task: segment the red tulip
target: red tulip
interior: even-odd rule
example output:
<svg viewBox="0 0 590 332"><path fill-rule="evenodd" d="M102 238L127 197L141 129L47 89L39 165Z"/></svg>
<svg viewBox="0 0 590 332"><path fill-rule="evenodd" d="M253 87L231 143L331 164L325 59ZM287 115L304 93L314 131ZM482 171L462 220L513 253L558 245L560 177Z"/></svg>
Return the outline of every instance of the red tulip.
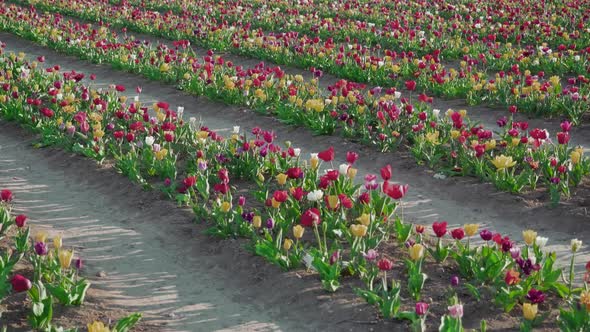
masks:
<svg viewBox="0 0 590 332"><path fill-rule="evenodd" d="M433 229L437 237L439 237L439 238L443 236L447 233L447 227L448 223L445 221L441 222L434 222L432 226Z"/></svg>
<svg viewBox="0 0 590 332"><path fill-rule="evenodd" d="M410 91L414 91L416 88L416 82L412 80L408 81L405 82L406 89Z"/></svg>
<svg viewBox="0 0 590 332"><path fill-rule="evenodd" d="M326 150L318 153L318 158L326 162L332 161L334 158L334 149L335 148L331 147Z"/></svg>
<svg viewBox="0 0 590 332"><path fill-rule="evenodd" d="M365 205L370 203L371 201L371 197L369 193L370 192L363 192L359 197L359 201L361 204L365 204Z"/></svg>
<svg viewBox="0 0 590 332"><path fill-rule="evenodd" d="M292 195L295 200L300 201L304 195L305 193L301 187L298 187L292 190Z"/></svg>
<svg viewBox="0 0 590 332"><path fill-rule="evenodd" d="M429 306L427 303L423 302L417 302L415 306L415 310L416 314L420 316L425 315L427 311Z"/></svg>
<svg viewBox="0 0 590 332"><path fill-rule="evenodd" d="M193 187L196 183L196 177L194 176L190 176L186 178L185 178L183 182L183 183L187 189Z"/></svg>
<svg viewBox="0 0 590 332"><path fill-rule="evenodd" d="M464 238L465 234L464 230L462 228L458 228L451 231L451 233L452 237L457 240L462 240L460 239Z"/></svg>
<svg viewBox="0 0 590 332"><path fill-rule="evenodd" d="M392 269L393 267L393 262L390 260L386 258L381 258L377 263L378 268L382 271L388 271Z"/></svg>
<svg viewBox="0 0 590 332"><path fill-rule="evenodd" d="M386 181L390 180L392 175L392 169L391 165L387 165L380 170L383 180Z"/></svg>
<svg viewBox="0 0 590 332"><path fill-rule="evenodd" d="M20 228L24 227L26 223L27 217L27 216L22 214L17 216L16 216L15 220L16 226Z"/></svg>
<svg viewBox="0 0 590 332"><path fill-rule="evenodd" d="M316 208L310 208L301 215L301 219L300 220L301 224L305 227L311 227L315 225L319 225L321 222L320 211Z"/></svg>
<svg viewBox="0 0 590 332"><path fill-rule="evenodd" d="M287 191L275 191L273 195L274 200L281 203L286 201L288 199L288 195Z"/></svg>
<svg viewBox="0 0 590 332"><path fill-rule="evenodd" d="M349 151L348 153L347 151L346 158L347 162L352 165L352 164L356 163L355 162L358 158L359 157L357 153L355 152Z"/></svg>
<svg viewBox="0 0 590 332"><path fill-rule="evenodd" d="M23 292L27 291L31 289L32 285L31 281L25 277L19 274L15 274L10 281L12 285L13 290L16 292Z"/></svg>
<svg viewBox="0 0 590 332"><path fill-rule="evenodd" d="M558 143L562 145L568 144L569 140L570 140L570 136L568 132L558 132L557 135Z"/></svg>
<svg viewBox="0 0 590 332"><path fill-rule="evenodd" d="M9 190L2 190L0 193L0 200L6 202L8 202L12 200L13 199L13 195L11 191Z"/></svg>
<svg viewBox="0 0 590 332"><path fill-rule="evenodd" d="M408 188L408 185L392 184L387 181L385 181L382 188L384 193L388 195L390 197L394 199L400 199L404 197L407 192Z"/></svg>
<svg viewBox="0 0 590 332"><path fill-rule="evenodd" d="M224 183L229 183L229 175L227 169L223 169L225 168L218 170L218 178Z"/></svg>
<svg viewBox="0 0 590 332"><path fill-rule="evenodd" d="M300 167L294 167L289 169L288 168L286 175L291 179L297 179L301 177L303 173Z"/></svg>
<svg viewBox="0 0 590 332"><path fill-rule="evenodd" d="M519 279L520 273L514 270L511 269L506 272L505 279L506 284L509 285L509 286L518 284L520 281L520 277Z"/></svg>
<svg viewBox="0 0 590 332"><path fill-rule="evenodd" d="M120 92L124 92L126 90L124 86L122 85L116 85L115 87L116 91Z"/></svg>
<svg viewBox="0 0 590 332"><path fill-rule="evenodd" d="M416 225L415 228L416 232L420 234L421 234L425 231L425 227L422 225Z"/></svg>

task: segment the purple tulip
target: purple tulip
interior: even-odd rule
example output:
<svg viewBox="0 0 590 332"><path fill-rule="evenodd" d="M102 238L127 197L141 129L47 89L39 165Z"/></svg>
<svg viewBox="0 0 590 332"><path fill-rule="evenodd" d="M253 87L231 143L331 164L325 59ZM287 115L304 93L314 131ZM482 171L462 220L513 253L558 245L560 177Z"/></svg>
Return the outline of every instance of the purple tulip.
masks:
<svg viewBox="0 0 590 332"><path fill-rule="evenodd" d="M36 253L40 256L44 256L48 254L48 245L43 242L37 242L34 247Z"/></svg>

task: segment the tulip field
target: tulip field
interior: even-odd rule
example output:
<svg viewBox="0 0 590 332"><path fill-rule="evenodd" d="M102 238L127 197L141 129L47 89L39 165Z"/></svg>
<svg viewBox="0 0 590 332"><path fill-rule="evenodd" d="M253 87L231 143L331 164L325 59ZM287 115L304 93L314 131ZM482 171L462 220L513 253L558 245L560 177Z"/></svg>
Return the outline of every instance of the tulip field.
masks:
<svg viewBox="0 0 590 332"><path fill-rule="evenodd" d="M590 331L590 151L590 4L586 1L424 0L228 0L1 0L0 15L0 331L342 331Z"/></svg>

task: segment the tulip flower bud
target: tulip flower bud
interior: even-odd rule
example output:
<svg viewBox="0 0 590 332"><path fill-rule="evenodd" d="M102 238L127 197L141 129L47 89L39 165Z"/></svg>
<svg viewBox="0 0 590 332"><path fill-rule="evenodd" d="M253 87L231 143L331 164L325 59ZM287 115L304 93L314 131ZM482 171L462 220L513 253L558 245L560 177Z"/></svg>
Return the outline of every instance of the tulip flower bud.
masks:
<svg viewBox="0 0 590 332"><path fill-rule="evenodd" d="M283 242L283 249L287 251L292 247L293 241L291 239L287 238L285 238L285 240Z"/></svg>
<svg viewBox="0 0 590 332"><path fill-rule="evenodd" d="M303 235L305 230L301 225L295 225L293 228L293 233L295 238L298 239L302 238Z"/></svg>
<svg viewBox="0 0 590 332"><path fill-rule="evenodd" d="M260 228L261 226L261 217L259 216L254 216L252 223L255 228Z"/></svg>

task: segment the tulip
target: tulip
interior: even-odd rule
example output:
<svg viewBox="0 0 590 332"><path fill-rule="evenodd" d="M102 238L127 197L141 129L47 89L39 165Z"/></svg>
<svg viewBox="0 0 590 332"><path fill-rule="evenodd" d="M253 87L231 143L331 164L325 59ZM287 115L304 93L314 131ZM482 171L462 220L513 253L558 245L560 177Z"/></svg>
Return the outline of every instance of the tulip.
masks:
<svg viewBox="0 0 590 332"><path fill-rule="evenodd" d="M390 260L386 258L381 258L377 263L378 268L382 271L388 271L392 269L393 267L393 262Z"/></svg>
<svg viewBox="0 0 590 332"><path fill-rule="evenodd" d="M415 230L418 234L422 234L425 230L425 227L422 225L415 225Z"/></svg>
<svg viewBox="0 0 590 332"><path fill-rule="evenodd" d="M109 328L103 324L104 323L98 321L94 321L92 324L88 324L87 327L88 328L88 332L110 332Z"/></svg>
<svg viewBox="0 0 590 332"><path fill-rule="evenodd" d="M581 241L577 239L572 239L571 242L571 249L572 253L574 253L578 251L582 245L582 241Z"/></svg>
<svg viewBox="0 0 590 332"><path fill-rule="evenodd" d="M435 231L436 236L440 238L444 236L447 232L447 222L445 221L441 222L434 222L432 226L434 233Z"/></svg>
<svg viewBox="0 0 590 332"><path fill-rule="evenodd" d="M312 191L307 194L307 198L308 200L313 202L321 200L323 196L323 191L321 190L316 190Z"/></svg>
<svg viewBox="0 0 590 332"><path fill-rule="evenodd" d="M77 270L81 270L83 266L83 260L81 258L77 258L74 262L75 267Z"/></svg>
<svg viewBox="0 0 590 332"><path fill-rule="evenodd" d="M285 202L288 198L288 192L286 191L275 191L272 198L278 202L281 203Z"/></svg>
<svg viewBox="0 0 590 332"><path fill-rule="evenodd" d="M292 239L286 238L283 243L283 249L287 251L292 247L293 243Z"/></svg>
<svg viewBox="0 0 590 332"><path fill-rule="evenodd" d="M453 287L457 287L459 284L460 280L458 276L452 276L450 280Z"/></svg>
<svg viewBox="0 0 590 332"><path fill-rule="evenodd" d="M230 211L232 206L230 202L225 201L221 203L220 208L222 212L226 213Z"/></svg>
<svg viewBox="0 0 590 332"><path fill-rule="evenodd" d="M311 158L310 159L310 165L313 170L317 169L317 168L319 165L319 161L318 154L312 154Z"/></svg>
<svg viewBox="0 0 590 332"><path fill-rule="evenodd" d="M58 257L60 264L60 265L63 269L67 269L70 267L74 253L74 250L59 250L58 253Z"/></svg>
<svg viewBox="0 0 590 332"><path fill-rule="evenodd" d="M347 177L352 180L353 179L355 178L358 171L356 168L350 167L349 166L347 173Z"/></svg>
<svg viewBox="0 0 590 332"><path fill-rule="evenodd" d="M392 169L391 165L384 166L386 167L381 168L381 176L384 181L387 181L391 179L392 175Z"/></svg>
<svg viewBox="0 0 590 332"><path fill-rule="evenodd" d="M522 232L524 241L527 245L532 246L535 241L537 237L537 232L536 232L532 230L526 230Z"/></svg>
<svg viewBox="0 0 590 332"><path fill-rule="evenodd" d="M498 171L510 168L516 165L516 161L513 161L513 159L511 156L499 155L501 156L496 156L492 162L492 163L496 168Z"/></svg>
<svg viewBox="0 0 590 332"><path fill-rule="evenodd" d="M300 225L297 225L293 226L293 233L295 238L297 239L301 239L304 233L305 229L305 228Z"/></svg>
<svg viewBox="0 0 590 332"><path fill-rule="evenodd" d="M378 257L378 253L377 251L373 249L369 249L366 253L363 253L363 257L367 260L369 261L373 261Z"/></svg>
<svg viewBox="0 0 590 332"><path fill-rule="evenodd" d="M19 229L25 226L26 224L27 216L22 214L15 217L15 223Z"/></svg>
<svg viewBox="0 0 590 332"><path fill-rule="evenodd" d="M406 80L405 85L406 89L410 91L414 91L416 88L417 83L415 81L411 80L407 81Z"/></svg>
<svg viewBox="0 0 590 332"><path fill-rule="evenodd" d="M473 236L477 233L479 226L478 224L465 224L464 227L465 232L467 235L468 236Z"/></svg>
<svg viewBox="0 0 590 332"><path fill-rule="evenodd" d="M333 160L335 156L334 149L335 148L331 147L326 150L318 153L317 157L325 162L329 162Z"/></svg>
<svg viewBox="0 0 590 332"><path fill-rule="evenodd" d="M383 184L383 192L393 199L400 199L404 197L407 192L408 188L408 185L391 184L387 181L386 180Z"/></svg>
<svg viewBox="0 0 590 332"><path fill-rule="evenodd" d="M301 215L301 217L300 221L302 226L306 227L310 227L319 225L321 222L320 211L316 208L312 208L307 210Z"/></svg>
<svg viewBox="0 0 590 332"><path fill-rule="evenodd" d="M424 255L424 250L425 252L424 246L421 244L417 243L413 245L412 245L409 249L410 258L415 261L417 261L421 259Z"/></svg>
<svg viewBox="0 0 590 332"><path fill-rule="evenodd" d="M506 284L510 286L518 284L520 281L520 277L519 279L520 273L514 270L511 269L506 272L505 279Z"/></svg>
<svg viewBox="0 0 590 332"><path fill-rule="evenodd" d="M586 307L586 311L590 312L590 291L586 290L584 292L583 290L580 296L580 305Z"/></svg>
<svg viewBox="0 0 590 332"><path fill-rule="evenodd" d="M449 314L452 318L458 319L462 317L463 315L463 305L461 304L456 304L452 306L448 306Z"/></svg>
<svg viewBox="0 0 590 332"><path fill-rule="evenodd" d="M60 249L62 246L62 237L59 235L55 235L53 239L54 248L56 249Z"/></svg>
<svg viewBox="0 0 590 332"><path fill-rule="evenodd" d="M268 218L266 221L266 228L269 229L269 230L274 228L275 224L275 222L273 218Z"/></svg>
<svg viewBox="0 0 590 332"><path fill-rule="evenodd" d="M40 256L44 256L48 254L48 246L43 242L36 242L34 248L36 253Z"/></svg>
<svg viewBox="0 0 590 332"><path fill-rule="evenodd" d="M423 302L417 302L415 306L415 311L417 315L422 316L426 314L428 310L429 305L427 303Z"/></svg>
<svg viewBox="0 0 590 332"><path fill-rule="evenodd" d="M369 214L365 213L363 213L360 217L355 220L359 221L362 225L368 226L370 223L371 218Z"/></svg>
<svg viewBox="0 0 590 332"><path fill-rule="evenodd" d="M242 207L246 204L246 198L244 196L240 196L238 200L238 205Z"/></svg>
<svg viewBox="0 0 590 332"><path fill-rule="evenodd" d="M360 224L353 224L350 226L350 230L353 236L358 237L363 237L366 235L367 231L367 226Z"/></svg>
<svg viewBox="0 0 590 332"><path fill-rule="evenodd" d="M490 241L492 238L493 234L488 230L482 230L480 233L480 237L485 241Z"/></svg>
<svg viewBox="0 0 590 332"><path fill-rule="evenodd" d="M1 191L0 192L0 201L6 202L10 202L13 198L13 195L11 191L9 190L3 190Z"/></svg>
<svg viewBox="0 0 590 332"><path fill-rule="evenodd" d="M465 233L463 229L462 228L458 228L451 231L451 233L452 237L457 240L461 240L465 235Z"/></svg>
<svg viewBox="0 0 590 332"><path fill-rule="evenodd" d="M326 200L329 209L334 210L338 209L339 205L339 197L335 195L329 195Z"/></svg>
<svg viewBox="0 0 590 332"><path fill-rule="evenodd" d="M257 216L259 215L255 216L254 215L252 223L255 228L260 228L261 226L261 216Z"/></svg>
<svg viewBox="0 0 590 332"><path fill-rule="evenodd" d="M18 293L27 291L31 289L32 288L32 284L30 280L23 276L19 274L15 274L11 279L10 282L12 286L13 291L14 291Z"/></svg>
<svg viewBox="0 0 590 332"><path fill-rule="evenodd" d="M351 165L355 163L355 162L358 158L359 157L357 153L349 151L349 152L346 153L346 158L347 162Z"/></svg>
<svg viewBox="0 0 590 332"><path fill-rule="evenodd" d="M523 306L523 315L525 319L530 321L534 320L537 314L538 310L538 305L536 304L524 303Z"/></svg>
<svg viewBox="0 0 590 332"><path fill-rule="evenodd" d="M526 296L526 299L530 301L534 304L536 304L543 303L545 299L545 296L543 292L539 290L537 290L533 288L534 289L529 290L529 291Z"/></svg>
<svg viewBox="0 0 590 332"><path fill-rule="evenodd" d="M286 182L288 177L287 174L283 174L281 173L276 176L277 183L280 185L284 185Z"/></svg>

